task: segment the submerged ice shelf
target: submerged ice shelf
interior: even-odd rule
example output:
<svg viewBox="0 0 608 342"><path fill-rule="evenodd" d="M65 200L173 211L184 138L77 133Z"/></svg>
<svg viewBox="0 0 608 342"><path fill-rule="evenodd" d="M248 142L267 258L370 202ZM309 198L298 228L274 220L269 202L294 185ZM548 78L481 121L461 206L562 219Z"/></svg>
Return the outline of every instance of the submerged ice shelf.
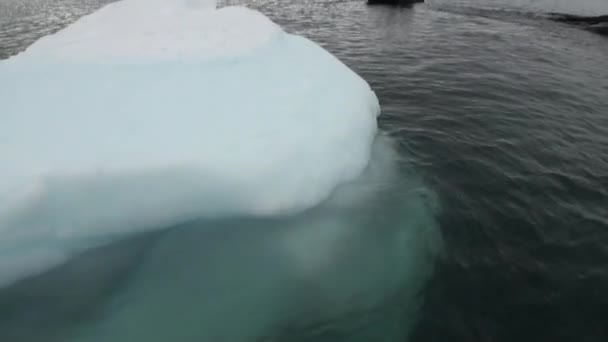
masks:
<svg viewBox="0 0 608 342"><path fill-rule="evenodd" d="M24 342L46 340L51 336L61 342L204 341L252 342L305 341L333 342L404 341L416 318L421 298L419 292L433 270L433 257L440 249L441 243L434 217L435 201L432 194L396 152L388 138L379 135L373 146L369 166L356 180L339 186L329 198L313 209L296 214L267 217L233 217L197 220L154 233L138 235L109 246L91 250L55 270L0 291L0 340Z"/></svg>

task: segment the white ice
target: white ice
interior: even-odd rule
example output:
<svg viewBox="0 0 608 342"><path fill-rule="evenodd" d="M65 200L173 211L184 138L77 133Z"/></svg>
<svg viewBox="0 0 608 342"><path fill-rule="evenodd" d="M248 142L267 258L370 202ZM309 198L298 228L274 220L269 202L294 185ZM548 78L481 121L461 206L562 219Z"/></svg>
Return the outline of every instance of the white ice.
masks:
<svg viewBox="0 0 608 342"><path fill-rule="evenodd" d="M51 36L45 37L17 56L0 63L0 287L56 264L78 251L128 233L163 227L197 218L211 218L235 215L274 216L298 212L315 206L328 197L336 187L357 177L367 166L379 111L378 100L366 82L325 50L309 40L286 33L259 12L240 7L215 9L215 1L193 0L126 0L108 6Z"/></svg>

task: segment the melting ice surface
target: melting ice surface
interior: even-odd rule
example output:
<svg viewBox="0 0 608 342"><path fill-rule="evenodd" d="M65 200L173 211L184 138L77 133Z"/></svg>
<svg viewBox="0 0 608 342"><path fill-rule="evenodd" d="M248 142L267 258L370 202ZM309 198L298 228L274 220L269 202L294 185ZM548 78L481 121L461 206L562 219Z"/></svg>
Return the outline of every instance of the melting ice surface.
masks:
<svg viewBox="0 0 608 342"><path fill-rule="evenodd" d="M406 334L409 323L404 318L415 312L416 295L429 274L437 241L430 194L401 160L390 141L377 132L378 100L367 83L325 50L305 38L288 34L260 13L241 7L215 8L215 1L126 0L109 5L51 36L43 38L21 54L0 64L0 288L0 306L9 310L0 314L0 339L80 341L230 341L279 340L293 328L323 322L340 330L354 322L340 318L381 307L382 324L374 327L398 340ZM373 337L373 331L357 335L361 342Z"/></svg>

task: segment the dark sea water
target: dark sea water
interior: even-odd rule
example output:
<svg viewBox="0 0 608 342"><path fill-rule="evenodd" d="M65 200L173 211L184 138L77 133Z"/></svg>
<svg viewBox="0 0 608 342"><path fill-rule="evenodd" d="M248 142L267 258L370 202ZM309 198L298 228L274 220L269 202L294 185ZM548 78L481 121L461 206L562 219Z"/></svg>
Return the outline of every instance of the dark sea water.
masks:
<svg viewBox="0 0 608 342"><path fill-rule="evenodd" d="M383 115L380 125L394 137L425 184L436 193L441 210L436 214L444 242L444 252L438 260L434 274L420 294L422 304L409 341L608 341L608 38L545 19L545 13L556 11L592 14L608 14L607 2L523 1L437 1L409 8L364 5L364 1L312 0L259 0L255 1L228 1L257 8L290 32L309 37L329 50L370 83L381 100ZM53 32L111 1L101 0L0 0L0 59L16 54L40 37ZM108 255L132 260L108 271L107 286L89 278L72 296L103 298L120 286L121 277L145 256L146 245L153 236L142 236L129 243L142 248L109 247ZM21 292L38 294L43 299L45 291L33 285L0 295L0 337L15 316L36 316L42 313L5 310ZM64 315L74 321L85 320L91 312L73 309L67 305L44 306L51 316ZM293 333L267 341L348 341L344 338ZM368 320L389 334L391 327L381 325L383 317L399 307L398 299L391 308ZM49 335L53 335L54 318L43 321ZM31 340L47 341L47 336L32 334ZM94 256L78 267L96 263ZM381 341L378 337L357 340ZM66 285L50 283L40 287ZM77 299L68 301L77 307Z"/></svg>

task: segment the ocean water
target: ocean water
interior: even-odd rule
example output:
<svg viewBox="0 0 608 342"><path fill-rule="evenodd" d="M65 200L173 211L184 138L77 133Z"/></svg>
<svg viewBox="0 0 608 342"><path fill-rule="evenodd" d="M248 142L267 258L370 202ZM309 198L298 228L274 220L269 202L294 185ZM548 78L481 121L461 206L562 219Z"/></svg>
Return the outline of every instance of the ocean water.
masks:
<svg viewBox="0 0 608 342"><path fill-rule="evenodd" d="M381 126L398 146L399 173L390 175L391 185L374 196L375 203L337 213L331 205L300 216L262 220L236 218L212 222L190 222L171 229L138 236L90 252L49 273L0 291L0 341L243 341L607 341L608 330L608 38L546 20L545 13L607 14L606 1L575 1L437 0L410 8L365 5L364 1L310 0L225 1L257 8L288 31L310 37L333 53L372 84L382 103ZM18 53L40 37L51 33L110 1L100 0L1 0L0 5L0 59ZM374 172L359 185L375 184Z"/></svg>

